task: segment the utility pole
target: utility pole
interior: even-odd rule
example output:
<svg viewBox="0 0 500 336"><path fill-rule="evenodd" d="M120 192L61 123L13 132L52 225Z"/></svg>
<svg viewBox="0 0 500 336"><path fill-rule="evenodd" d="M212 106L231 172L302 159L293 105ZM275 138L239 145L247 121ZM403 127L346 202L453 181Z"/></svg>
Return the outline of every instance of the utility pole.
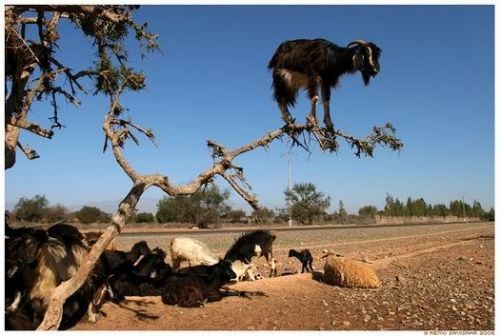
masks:
<svg viewBox="0 0 500 336"><path fill-rule="evenodd" d="M290 154L288 157L288 180L287 187L289 193L291 190L291 165ZM287 198L288 217L288 226L292 227L292 220L291 211L290 202Z"/></svg>

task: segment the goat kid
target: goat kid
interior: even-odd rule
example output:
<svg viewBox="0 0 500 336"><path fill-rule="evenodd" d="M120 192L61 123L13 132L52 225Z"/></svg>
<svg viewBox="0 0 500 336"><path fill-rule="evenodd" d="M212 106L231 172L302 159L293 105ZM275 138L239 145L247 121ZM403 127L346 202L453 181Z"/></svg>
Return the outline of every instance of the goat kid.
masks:
<svg viewBox="0 0 500 336"><path fill-rule="evenodd" d="M300 261L302 265L302 269L301 273L304 273L305 271L310 272L314 271L313 270L313 265L312 267L313 258L311 252L307 249L302 250L299 252L293 249L292 248L289 252L288 257L295 257Z"/></svg>

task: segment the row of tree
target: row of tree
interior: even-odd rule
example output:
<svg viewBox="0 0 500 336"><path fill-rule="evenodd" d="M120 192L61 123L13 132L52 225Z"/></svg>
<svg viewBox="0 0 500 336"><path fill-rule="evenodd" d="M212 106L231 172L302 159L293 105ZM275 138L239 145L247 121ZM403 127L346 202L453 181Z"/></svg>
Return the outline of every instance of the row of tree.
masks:
<svg viewBox="0 0 500 336"><path fill-rule="evenodd" d="M246 222L263 223L282 223L292 219L301 223L310 225L316 222L329 222L338 223L355 222L360 219L347 212L341 199L338 204L338 210L332 213L326 212L331 204L331 197L317 190L315 185L311 183L297 183L289 190L284 191L287 207L274 210L264 207L247 215L242 209L232 209L228 202L230 195L229 190L221 190L217 185L213 185L190 195L166 196L159 201L156 214L144 212L136 213L131 220L137 223L191 223L203 228L209 224ZM484 219L494 219L494 208L486 212L478 201L474 200L472 206L460 200L451 201L448 207L444 204L427 204L423 198L414 199L410 198L404 203L388 194L386 198L386 203L383 210L379 210L373 205L362 206L357 213L359 217L368 219L373 218L377 215L394 216L437 216L478 217ZM37 195L30 199L22 197L16 204L13 212L16 217L23 221L32 222L52 223L62 220L77 221L83 224L96 223L109 223L110 215L95 207L85 206L77 211L71 212L63 206L58 204L51 207L45 196Z"/></svg>
<svg viewBox="0 0 500 336"><path fill-rule="evenodd" d="M448 207L444 204L427 204L423 198L413 199L409 196L406 203L401 202L398 198L394 199L390 194L387 194L384 210L378 213L388 216L442 216L472 217L487 218L494 218L494 209L492 208L488 211L483 210L481 203L474 199L472 206L462 200L454 200L450 202ZM362 207L363 213L373 211L373 209L363 209Z"/></svg>
<svg viewBox="0 0 500 336"><path fill-rule="evenodd" d="M13 214L20 220L29 222L46 223L53 223L64 220L70 221L72 222L77 221L83 224L98 223L110 223L111 216L96 207L84 206L78 211L71 212L65 207L59 204L49 206L49 203L47 199L44 195L37 195L30 199L30 198L21 197L13 209Z"/></svg>

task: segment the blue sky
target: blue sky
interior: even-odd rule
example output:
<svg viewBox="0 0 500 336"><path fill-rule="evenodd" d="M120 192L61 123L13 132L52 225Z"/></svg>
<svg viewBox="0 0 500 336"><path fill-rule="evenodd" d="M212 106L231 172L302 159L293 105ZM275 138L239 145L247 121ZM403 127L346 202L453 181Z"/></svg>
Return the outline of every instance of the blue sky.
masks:
<svg viewBox="0 0 500 336"><path fill-rule="evenodd" d="M400 153L381 147L376 149L374 158L357 158L346 143L341 142L341 150L336 154L323 153L314 146L311 155L296 147L292 151L292 182L311 182L332 198L332 211L336 210L341 199L349 212L357 213L358 207L371 204L383 209L387 192L401 200L422 197L429 203L444 203L464 197L469 204L476 198L486 210L494 205L494 6L174 6L142 6L135 16L138 22L147 21L151 30L159 34L163 52L139 59L135 42L127 40L132 64L147 74L147 90L138 94L126 94L123 98L134 121L155 131L159 145L155 147L142 138L140 148L130 143L124 153L140 173L163 173L176 183L187 183L212 163L204 141L212 139L231 147L240 146L282 125L279 110L271 95L271 76L267 69L267 63L280 43L289 39L322 37L343 46L358 38L374 42L382 49L380 74L365 87L359 74L343 76L339 88L332 93L331 110L336 127L360 137L368 134L372 126L392 122L405 146ZM83 103L79 109L65 105L61 120L66 126L51 141L24 133L20 142L36 149L42 158L30 162L19 153L16 166L5 173L5 198L8 205L16 202L20 197L44 194L52 204L60 203L67 206L106 201L119 201L129 190L131 183L115 162L111 152L103 153L102 121L108 106L104 97L79 95ZM287 180L287 144L277 141L266 150L259 149L238 158L235 163L244 167L247 179L263 205L273 208L285 206L283 193ZM60 59L75 69L86 67L92 54L89 41L73 28L65 27L62 32ZM31 119L49 126L50 106L39 104L34 106ZM310 105L303 93L292 113L299 120L304 120ZM163 195L159 190L149 189L144 199L160 199ZM232 206L248 208L235 194L231 199ZM223 180L217 179L222 187L229 187Z"/></svg>

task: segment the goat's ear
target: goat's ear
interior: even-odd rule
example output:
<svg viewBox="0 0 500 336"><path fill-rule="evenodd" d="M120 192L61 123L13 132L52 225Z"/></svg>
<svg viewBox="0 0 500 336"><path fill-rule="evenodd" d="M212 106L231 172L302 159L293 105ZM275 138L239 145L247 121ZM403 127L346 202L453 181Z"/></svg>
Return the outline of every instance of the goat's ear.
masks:
<svg viewBox="0 0 500 336"><path fill-rule="evenodd" d="M362 50L362 48L358 48L355 53L353 57L353 65L356 70L362 70L364 61L364 56Z"/></svg>

